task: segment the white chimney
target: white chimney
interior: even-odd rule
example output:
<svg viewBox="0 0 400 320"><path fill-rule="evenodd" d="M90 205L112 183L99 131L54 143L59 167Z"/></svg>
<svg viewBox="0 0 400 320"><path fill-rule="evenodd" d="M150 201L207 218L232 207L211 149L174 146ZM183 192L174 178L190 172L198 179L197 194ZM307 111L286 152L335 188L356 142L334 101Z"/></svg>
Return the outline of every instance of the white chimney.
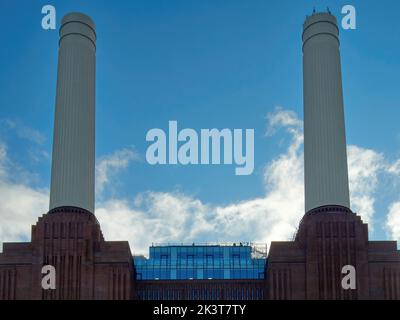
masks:
<svg viewBox="0 0 400 320"><path fill-rule="evenodd" d="M96 37L94 22L86 15L79 13L70 13L63 17L60 29L60 34L58 60L58 69L55 118L53 144L50 199L50 209L68 206L82 208L94 213L94 185L95 163L95 91Z"/></svg>
<svg viewBox="0 0 400 320"><path fill-rule="evenodd" d="M339 31L336 18L329 13L316 13L306 19L303 30L303 55L304 111L305 202L305 208L306 212L315 208L327 205L337 205L350 208L348 177L344 114L339 44Z"/></svg>

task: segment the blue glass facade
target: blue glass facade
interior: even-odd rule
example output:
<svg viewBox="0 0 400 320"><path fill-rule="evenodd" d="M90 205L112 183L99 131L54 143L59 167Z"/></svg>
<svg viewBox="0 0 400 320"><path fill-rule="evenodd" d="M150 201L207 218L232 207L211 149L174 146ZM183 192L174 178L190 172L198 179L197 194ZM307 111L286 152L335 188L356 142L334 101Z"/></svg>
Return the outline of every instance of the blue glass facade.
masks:
<svg viewBox="0 0 400 320"><path fill-rule="evenodd" d="M142 256L134 256L134 261L137 280L179 280L202 279L264 279L265 276L266 258L257 253L252 245L179 245L151 246L149 250L150 255L148 259Z"/></svg>

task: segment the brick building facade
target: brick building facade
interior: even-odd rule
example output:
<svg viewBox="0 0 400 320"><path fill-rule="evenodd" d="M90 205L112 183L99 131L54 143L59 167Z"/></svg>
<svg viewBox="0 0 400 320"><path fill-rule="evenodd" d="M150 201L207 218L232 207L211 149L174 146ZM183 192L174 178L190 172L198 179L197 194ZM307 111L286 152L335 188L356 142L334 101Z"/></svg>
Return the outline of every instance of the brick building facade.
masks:
<svg viewBox="0 0 400 320"><path fill-rule="evenodd" d="M347 299L400 299L400 253L397 249L397 241L368 241L368 226L362 222L360 217L345 207L331 206L326 206L309 211L301 220L295 240L288 242L273 242L269 251L267 278L269 299L317 299L324 300ZM344 276L341 269L346 265L354 266L356 271L356 290L342 290L341 281Z"/></svg>
<svg viewBox="0 0 400 320"><path fill-rule="evenodd" d="M0 299L33 299L37 300L46 299L111 299L131 299L133 295L133 278L134 272L131 253L128 242L110 242L104 240L99 224L95 216L91 213L82 209L70 207L64 207L52 211L40 217L36 225L32 227L32 241L28 243L3 243L3 251L0 255ZM42 290L41 281L43 276L41 272L43 265L53 265L56 270L56 290Z"/></svg>
<svg viewBox="0 0 400 320"><path fill-rule="evenodd" d="M400 300L400 252L395 241L368 241L368 228L356 214L344 207L328 206L309 211L303 218L294 241L280 242L272 242L268 257L266 278L262 280L170 280L166 281L144 280L135 280L133 260L128 242L112 242L104 240L99 224L92 213L76 208L62 208L43 215L32 229L32 241L28 243L5 243L0 258L0 300L27 299L99 299L112 300L117 299L164 300L301 300L369 299ZM51 263L56 269L56 290L43 290L41 286L41 267ZM340 286L343 276L341 272L343 265L352 265L356 268L357 290L345 290Z"/></svg>
<svg viewBox="0 0 400 320"><path fill-rule="evenodd" d="M58 78L53 162L50 211L42 216L32 228L31 243L4 243L0 259L0 300L32 299L37 300L47 299L122 300L140 299L145 300L266 300L296 300L375 299L400 300L400 254L395 241L368 241L368 226L349 209L343 112L337 20L328 13L316 14L306 20L303 37L306 64L308 68L305 72L305 103L308 107L305 121L307 142L305 156L306 168L306 203L309 208L300 223L294 241L272 242L268 256L264 279L184 280L136 280L134 263L128 242L105 241L99 224L93 212L94 203L94 87L96 36L93 20L77 12L64 17L60 31L59 72ZM56 289L42 290L43 265L53 265L56 271ZM342 289L342 267L352 265L356 272L356 290ZM76 190L74 183L78 183L82 190L88 190L87 195ZM314 118L324 122L313 127ZM340 165L333 161L332 154L340 160ZM340 205L320 205L332 202ZM325 107L329 116L321 112ZM332 118L340 125L332 125ZM316 168L325 168L320 173Z"/></svg>

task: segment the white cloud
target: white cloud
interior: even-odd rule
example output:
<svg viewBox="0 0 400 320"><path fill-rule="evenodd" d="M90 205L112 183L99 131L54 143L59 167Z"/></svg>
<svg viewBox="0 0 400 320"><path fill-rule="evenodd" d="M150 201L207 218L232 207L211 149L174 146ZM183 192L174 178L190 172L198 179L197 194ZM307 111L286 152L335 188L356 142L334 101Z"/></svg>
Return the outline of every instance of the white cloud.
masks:
<svg viewBox="0 0 400 320"><path fill-rule="evenodd" d="M383 155L373 150L350 145L347 149L348 157L349 181L351 202L352 210L360 214L364 222L369 223L371 230L373 227L373 221L375 197L375 193L377 189L379 175L385 167L384 166L384 159Z"/></svg>
<svg viewBox="0 0 400 320"><path fill-rule="evenodd" d="M109 155L101 157L96 164L96 194L99 195L102 193L106 185L111 181L112 177L116 175L119 171L128 167L129 163L133 160L139 159L138 155L133 149L127 148L123 148L125 149L118 150Z"/></svg>
<svg viewBox="0 0 400 320"><path fill-rule="evenodd" d="M388 231L389 231L392 238L397 240L400 241L400 202L393 202L389 207L389 211L386 222L386 227Z"/></svg>
<svg viewBox="0 0 400 320"><path fill-rule="evenodd" d="M30 239L31 225L35 224L39 216L48 211L49 197L49 190L45 189L37 189L30 186L29 173L22 170L15 164L11 162L7 155L7 149L5 143L0 143L0 242L0 248L3 241L24 241ZM100 159L97 168L97 178L100 179L100 192L118 171L128 166L129 162L137 157L133 150L129 149L122 149ZM124 214L124 211L118 214ZM110 231L111 236L114 234Z"/></svg>
<svg viewBox="0 0 400 320"><path fill-rule="evenodd" d="M263 197L234 202L224 206L206 203L182 192L143 192L129 199L113 198L99 198L96 206L96 214L101 224L106 240L129 240L133 252L137 254L146 254L150 243L236 241L249 241L270 243L271 240L289 240L294 235L299 222L304 213L303 158L303 141L302 122L293 111L278 108L267 116L268 122L267 134L271 135L279 129L284 129L290 135L290 141L285 152L267 164L264 169L264 177L265 193ZM6 148L0 144L0 214L2 222L0 229L0 240L18 240L24 237L29 237L31 225L41 213L47 211L48 195L47 190L35 190L22 183L12 183L7 179ZM348 146L349 174L352 208L360 214L365 221L373 222L375 195L381 172L390 172L382 154L375 151L354 146ZM110 182L115 182L115 176L129 165L131 161L138 159L138 155L131 149L122 149L99 159L96 168L97 193L101 193ZM386 225L397 238L400 232L400 205L392 204Z"/></svg>
<svg viewBox="0 0 400 320"><path fill-rule="evenodd" d="M103 232L108 239L117 240L129 240L133 252L139 254L145 254L150 244L154 242L166 243L195 241L193 239L201 239L197 236L202 232L209 231L211 227L205 219L209 208L198 200L176 193L162 193L148 192L138 195L131 203L126 200L113 199L101 204L97 209L96 215L101 224Z"/></svg>
<svg viewBox="0 0 400 320"><path fill-rule="evenodd" d="M400 159L399 159L392 164L387 167L387 172L392 174L400 176Z"/></svg>
<svg viewBox="0 0 400 320"><path fill-rule="evenodd" d="M129 239L133 251L138 254L146 254L149 245L153 242L185 242L242 241L267 242L290 239L295 233L298 223L304 212L303 166L301 121L295 118L295 114L279 109L275 113L269 115L269 130L275 130L283 126L291 135L291 142L287 151L265 167L264 174L266 193L264 197L234 203L224 206L206 204L197 199L177 192L167 193L148 192L140 194L132 201L117 199L112 199L98 205L97 214L105 234L109 239L118 240Z"/></svg>
<svg viewBox="0 0 400 320"><path fill-rule="evenodd" d="M386 229L392 238L400 242L400 201L395 201L389 205L388 212L386 219ZM400 177L400 158L398 160L391 164L387 166L386 171L393 176L397 178ZM394 187L399 186L395 182Z"/></svg>
<svg viewBox="0 0 400 320"><path fill-rule="evenodd" d="M9 183L0 180L0 215L1 219L0 230L0 244L4 241L8 242L24 240L28 241L30 238L31 225L35 224L39 216L40 216L48 211L48 190L37 190L21 184Z"/></svg>
<svg viewBox="0 0 400 320"><path fill-rule="evenodd" d="M7 156L6 146L0 142L0 221L0 249L2 246L2 242L5 241L9 242L25 240L28 241L30 237L31 225L35 223L38 217L48 211L48 190L37 190L22 183L11 182L9 178L8 172L13 172L13 168L11 168Z"/></svg>
<svg viewBox="0 0 400 320"><path fill-rule="evenodd" d="M291 130L297 130L299 133L302 129L303 121L299 119L297 115L294 111L285 109L281 107L276 107L275 112L272 113L268 113L266 117L267 121L267 129L266 136L272 136L276 131L276 129L282 127L291 128Z"/></svg>
<svg viewBox="0 0 400 320"><path fill-rule="evenodd" d="M264 172L265 196L258 198L237 202L222 206L206 204L195 198L175 192L167 193L148 192L140 194L131 202L114 198L98 205L97 214L108 239L128 239L135 253L146 254L149 245L153 242L184 242L225 241L249 241L270 243L271 240L289 240L294 235L299 222L304 213L303 158L303 141L302 122L294 112L278 108L274 112L267 115L268 125L267 134L272 134L282 127L290 134L291 140L285 152L266 165ZM365 220L371 223L374 212L375 193L378 182L378 175L382 167L383 156L375 151L354 146L349 146L349 175L352 206Z"/></svg>

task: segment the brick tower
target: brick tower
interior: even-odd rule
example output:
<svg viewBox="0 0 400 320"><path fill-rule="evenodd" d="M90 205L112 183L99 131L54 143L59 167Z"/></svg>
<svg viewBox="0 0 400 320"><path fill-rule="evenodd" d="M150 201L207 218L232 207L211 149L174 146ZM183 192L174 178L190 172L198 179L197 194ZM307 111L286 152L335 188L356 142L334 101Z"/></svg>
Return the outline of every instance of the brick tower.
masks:
<svg viewBox="0 0 400 320"><path fill-rule="evenodd" d="M269 254L267 275L269 299L319 299L323 300L346 299L400 299L400 274L400 255L395 241L368 241L368 228L357 215L350 210L347 163L339 41L339 30L335 17L329 13L316 13L306 19L303 29L304 120L305 202L306 213L299 226L294 242L272 242ZM343 266L353 266L356 272L356 288L345 290L342 286L342 270Z"/></svg>
<svg viewBox="0 0 400 320"><path fill-rule="evenodd" d="M131 299L133 295L133 268L132 257L128 242L105 242L99 224L94 214L95 123L95 66L96 36L94 22L87 16L80 13L70 13L63 17L60 30L58 69L52 165L52 171L49 212L41 217L32 229L31 243L5 243L0 258L0 299ZM56 272L56 289L42 289L42 268L46 264L54 267Z"/></svg>

